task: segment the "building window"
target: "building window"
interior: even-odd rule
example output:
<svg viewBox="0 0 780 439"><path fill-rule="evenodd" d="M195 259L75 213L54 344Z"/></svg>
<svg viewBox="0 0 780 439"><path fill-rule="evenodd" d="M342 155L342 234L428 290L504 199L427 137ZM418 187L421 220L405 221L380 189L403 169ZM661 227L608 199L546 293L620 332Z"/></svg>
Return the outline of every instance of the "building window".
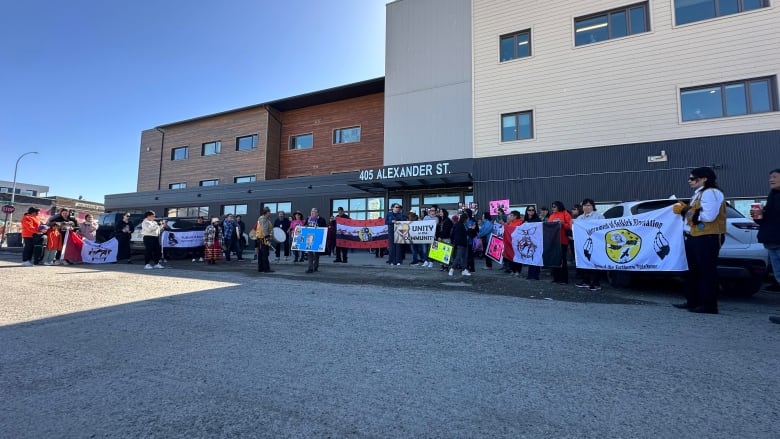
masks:
<svg viewBox="0 0 780 439"><path fill-rule="evenodd" d="M171 153L171 160L186 160L188 157L188 147L186 146L184 147L174 148Z"/></svg>
<svg viewBox="0 0 780 439"><path fill-rule="evenodd" d="M752 10L769 7L769 0L674 0L675 14L675 24L680 25L709 19L720 16L730 15Z"/></svg>
<svg viewBox="0 0 780 439"><path fill-rule="evenodd" d="M217 179L213 179L211 180L203 180L199 182L199 186L204 187L216 186L219 184L219 180Z"/></svg>
<svg viewBox="0 0 780 439"><path fill-rule="evenodd" d="M523 112L504 114L501 117L501 142L507 142L533 138L532 117L532 111Z"/></svg>
<svg viewBox="0 0 780 439"><path fill-rule="evenodd" d="M579 18L575 18L575 45L579 46L645 32L649 31L648 12L648 5L646 2Z"/></svg>
<svg viewBox="0 0 780 439"><path fill-rule="evenodd" d="M288 216L291 212L291 202L272 202L268 203L264 203L262 207L267 207L274 213L281 212L285 212ZM308 212L304 213L304 218L308 218Z"/></svg>
<svg viewBox="0 0 780 439"><path fill-rule="evenodd" d="M222 216L229 214L236 215L246 215L248 210L246 204L242 204L238 205L222 205Z"/></svg>
<svg viewBox="0 0 780 439"><path fill-rule="evenodd" d="M339 207L342 207L351 219L374 219L381 218L385 215L384 202L384 197L372 197L368 198L333 199L331 206L331 214L335 215Z"/></svg>
<svg viewBox="0 0 780 439"><path fill-rule="evenodd" d="M774 77L760 78L682 89L680 93L682 120L687 121L727 117L770 112L778 110L776 81Z"/></svg>
<svg viewBox="0 0 780 439"><path fill-rule="evenodd" d="M301 135L291 136L290 141L290 150L311 149L313 146L313 134L305 134Z"/></svg>
<svg viewBox="0 0 780 439"><path fill-rule="evenodd" d="M238 177L234 177L234 183L244 183L255 182L256 180L256 176L242 176Z"/></svg>
<svg viewBox="0 0 780 439"><path fill-rule="evenodd" d="M180 183L173 183L169 184L169 189L185 189L186 187L186 183L182 182L178 182Z"/></svg>
<svg viewBox="0 0 780 439"><path fill-rule="evenodd" d="M238 151L249 150L253 149L257 147L258 137L257 135L252 135L248 136L238 137L236 140L236 150Z"/></svg>
<svg viewBox="0 0 780 439"><path fill-rule="evenodd" d="M360 142L361 136L361 127L350 127L348 128L343 128L334 130L333 141L334 144L340 144Z"/></svg>
<svg viewBox="0 0 780 439"><path fill-rule="evenodd" d="M531 56L531 48L530 39L531 35L530 30L524 31L500 37L500 61L504 62L520 58Z"/></svg>
<svg viewBox="0 0 780 439"><path fill-rule="evenodd" d="M169 208L165 209L165 217L187 218L208 217L209 213L209 208L206 206L199 207L189 207Z"/></svg>
<svg viewBox="0 0 780 439"><path fill-rule="evenodd" d="M221 152L221 141L215 141L202 144L202 156L206 156L218 154Z"/></svg>

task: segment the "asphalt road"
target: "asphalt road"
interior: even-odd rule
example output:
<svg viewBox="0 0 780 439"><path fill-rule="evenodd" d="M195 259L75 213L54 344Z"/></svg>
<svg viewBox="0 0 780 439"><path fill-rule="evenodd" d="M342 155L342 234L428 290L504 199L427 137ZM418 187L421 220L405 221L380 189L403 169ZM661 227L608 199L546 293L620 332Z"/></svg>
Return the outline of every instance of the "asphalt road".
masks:
<svg viewBox="0 0 780 439"><path fill-rule="evenodd" d="M780 417L780 326L767 322L769 314L780 314L780 295L763 291L751 299L722 300L720 315L694 315L668 306L679 299L663 289L630 291L606 289L601 293L583 293L573 288L479 273L471 278L451 278L441 273L372 264L333 264L324 258L321 272L306 276L302 267L279 263L274 274L258 274L249 262L210 268L179 261L166 270L143 271L140 265L18 267L18 255L0 252L0 437L310 437L705 438L775 438ZM507 283L514 294L493 293L490 286Z"/></svg>

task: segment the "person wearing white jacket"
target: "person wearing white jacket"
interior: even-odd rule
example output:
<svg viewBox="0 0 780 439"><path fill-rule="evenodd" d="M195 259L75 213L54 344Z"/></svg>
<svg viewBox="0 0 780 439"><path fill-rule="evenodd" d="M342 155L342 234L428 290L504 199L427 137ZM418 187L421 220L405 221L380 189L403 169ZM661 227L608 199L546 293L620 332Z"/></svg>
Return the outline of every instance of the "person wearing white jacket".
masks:
<svg viewBox="0 0 780 439"><path fill-rule="evenodd" d="M160 233L163 227L159 223L155 221L155 211L147 211L141 225L141 235L142 233L145 251L144 255L145 259L145 264L144 269L160 269L165 268L160 264L161 254L161 248L159 240Z"/></svg>

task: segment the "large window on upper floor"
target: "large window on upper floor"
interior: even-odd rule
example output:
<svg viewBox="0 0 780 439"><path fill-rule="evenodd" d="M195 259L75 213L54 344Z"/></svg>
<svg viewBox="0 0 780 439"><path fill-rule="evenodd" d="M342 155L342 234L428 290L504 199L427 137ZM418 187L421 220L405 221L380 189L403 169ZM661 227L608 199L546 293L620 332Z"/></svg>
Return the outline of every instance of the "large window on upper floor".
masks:
<svg viewBox="0 0 780 439"><path fill-rule="evenodd" d="M776 77L764 77L738 81L681 89L680 98L682 121L690 121L737 116L778 111Z"/></svg>
<svg viewBox="0 0 780 439"><path fill-rule="evenodd" d="M337 129L333 131L333 144L340 144L360 142L361 138L361 127L357 126L355 127L343 128Z"/></svg>
<svg viewBox="0 0 780 439"><path fill-rule="evenodd" d="M292 206L291 202L265 202L262 207L267 207L275 214L279 212L284 212L289 215L291 212L291 206ZM305 218L309 217L306 214L304 217Z"/></svg>
<svg viewBox="0 0 780 439"><path fill-rule="evenodd" d="M504 62L520 58L531 56L531 30L526 30L511 34L500 36L500 62Z"/></svg>
<svg viewBox="0 0 780 439"><path fill-rule="evenodd" d="M221 206L222 214L223 216L228 214L237 215L246 215L248 211L246 204L238 204L234 205L225 205Z"/></svg>
<svg viewBox="0 0 780 439"><path fill-rule="evenodd" d="M177 207L169 208L165 209L165 217L207 217L209 214L209 208L206 206L202 206L200 207Z"/></svg>
<svg viewBox="0 0 780 439"><path fill-rule="evenodd" d="M644 2L621 8L577 18L575 18L575 45L580 46L640 33L649 32L648 3Z"/></svg>
<svg viewBox="0 0 780 439"><path fill-rule="evenodd" d="M186 160L188 157L188 148L189 147L186 146L172 149L171 154L171 160Z"/></svg>
<svg viewBox="0 0 780 439"><path fill-rule="evenodd" d="M527 111L523 112L511 113L501 115L501 142L508 142L533 138L533 120L532 111Z"/></svg>
<svg viewBox="0 0 780 439"><path fill-rule="evenodd" d="M202 144L202 156L206 156L218 154L221 152L221 141L215 141Z"/></svg>
<svg viewBox="0 0 780 439"><path fill-rule="evenodd" d="M236 140L236 150L238 151L249 150L253 149L257 147L258 139L258 135L254 135L239 137Z"/></svg>
<svg viewBox="0 0 780 439"><path fill-rule="evenodd" d="M311 149L313 146L313 134L309 133L310 134L294 135L290 137L290 141L289 148L292 150Z"/></svg>
<svg viewBox="0 0 780 439"><path fill-rule="evenodd" d="M675 25L680 25L709 19L720 16L736 14L741 12L768 7L769 5L769 0L674 0L675 20Z"/></svg>

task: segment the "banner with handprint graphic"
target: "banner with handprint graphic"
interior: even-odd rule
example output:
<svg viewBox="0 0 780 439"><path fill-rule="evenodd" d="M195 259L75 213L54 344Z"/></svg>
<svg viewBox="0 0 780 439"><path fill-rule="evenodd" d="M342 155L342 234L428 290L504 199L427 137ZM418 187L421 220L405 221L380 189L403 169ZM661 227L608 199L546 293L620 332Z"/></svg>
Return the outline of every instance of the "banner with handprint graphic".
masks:
<svg viewBox="0 0 780 439"><path fill-rule="evenodd" d="M683 223L670 207L637 215L611 219L580 221L575 220L573 226L576 261L577 268L590 269L639 271L684 271L688 269L685 254L683 231Z"/></svg>

